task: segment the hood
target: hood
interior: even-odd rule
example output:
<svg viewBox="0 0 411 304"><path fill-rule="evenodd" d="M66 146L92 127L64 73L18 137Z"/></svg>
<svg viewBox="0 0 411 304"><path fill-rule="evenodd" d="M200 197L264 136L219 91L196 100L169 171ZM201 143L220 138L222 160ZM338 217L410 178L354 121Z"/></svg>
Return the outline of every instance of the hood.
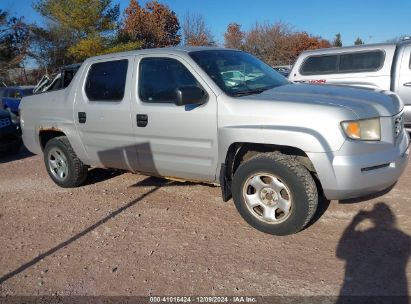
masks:
<svg viewBox="0 0 411 304"><path fill-rule="evenodd" d="M288 84L265 91L260 94L246 96L245 98L253 100L273 100L311 104L324 104L337 106L347 108L356 114L359 119L383 116L392 116L400 112L403 107L403 103L396 94L389 91L380 91L368 89L340 86L309 84Z"/></svg>

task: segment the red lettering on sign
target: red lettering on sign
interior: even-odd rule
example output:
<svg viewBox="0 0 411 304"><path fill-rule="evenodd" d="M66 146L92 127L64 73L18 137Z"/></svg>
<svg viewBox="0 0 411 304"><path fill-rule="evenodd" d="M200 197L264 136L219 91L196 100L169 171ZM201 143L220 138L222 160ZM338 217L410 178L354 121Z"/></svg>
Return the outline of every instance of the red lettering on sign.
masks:
<svg viewBox="0 0 411 304"><path fill-rule="evenodd" d="M308 82L312 84L325 84L326 82L326 80L320 79L316 80L309 80Z"/></svg>

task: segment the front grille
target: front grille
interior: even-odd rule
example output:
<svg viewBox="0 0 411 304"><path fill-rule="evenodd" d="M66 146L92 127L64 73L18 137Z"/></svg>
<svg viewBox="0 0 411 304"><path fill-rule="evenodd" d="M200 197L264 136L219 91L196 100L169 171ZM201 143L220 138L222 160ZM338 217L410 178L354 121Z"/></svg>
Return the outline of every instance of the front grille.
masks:
<svg viewBox="0 0 411 304"><path fill-rule="evenodd" d="M397 138L401 133L403 131L404 125L403 115L401 114L395 118L394 123L394 137Z"/></svg>
<svg viewBox="0 0 411 304"><path fill-rule="evenodd" d="M6 127L10 125L11 123L9 118L2 118L4 119L0 119L0 128Z"/></svg>

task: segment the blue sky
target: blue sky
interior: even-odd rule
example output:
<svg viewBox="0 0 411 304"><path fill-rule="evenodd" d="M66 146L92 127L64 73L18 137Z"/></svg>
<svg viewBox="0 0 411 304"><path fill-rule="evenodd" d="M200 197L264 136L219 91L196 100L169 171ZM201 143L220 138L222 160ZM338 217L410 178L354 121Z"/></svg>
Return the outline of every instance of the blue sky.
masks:
<svg viewBox="0 0 411 304"><path fill-rule="evenodd" d="M292 25L295 30L307 31L308 33L332 40L337 31L341 33L344 45L352 45L356 37L360 37L367 43L383 42L389 39L406 34L411 36L411 0L386 1L382 0L367 1L353 0L338 1L310 0L279 1L261 0L248 1L242 0L160 0L159 2L167 4L181 18L188 11L194 13L201 13L205 18L218 42L223 43L223 35L229 22L236 22L242 25L243 29L247 30L256 22L273 22L281 21ZM25 16L27 20L41 23L41 19L33 9L30 0L0 0L0 8L16 14ZM111 0L115 3L119 3L122 11L127 7L129 0ZM139 3L144 3L148 0L140 0Z"/></svg>

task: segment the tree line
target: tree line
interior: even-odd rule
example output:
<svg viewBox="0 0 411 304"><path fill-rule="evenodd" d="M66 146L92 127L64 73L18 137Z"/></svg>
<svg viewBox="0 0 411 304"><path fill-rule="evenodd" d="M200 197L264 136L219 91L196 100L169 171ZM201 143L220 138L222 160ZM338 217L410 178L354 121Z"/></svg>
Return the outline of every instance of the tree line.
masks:
<svg viewBox="0 0 411 304"><path fill-rule="evenodd" d="M0 10L0 73L12 68L24 66L27 59L35 60L38 66L47 72L56 71L59 67L76 62L80 62L91 56L115 52L148 48L183 45L196 46L212 46L217 44L211 31L203 15L187 12L180 20L170 7L155 0L151 0L143 6L136 0L131 0L127 8L122 13L118 4L113 4L112 0L34 0L33 7L42 17L42 25L26 23L23 17L11 16L8 12ZM303 50L342 46L340 33L331 42L318 36L314 36L306 32L294 31L291 25L280 23L256 23L248 31L243 31L240 24L236 23L229 24L224 35L224 46L245 50L261 58L271 65L291 64ZM355 44L359 44L363 41L358 38Z"/></svg>

